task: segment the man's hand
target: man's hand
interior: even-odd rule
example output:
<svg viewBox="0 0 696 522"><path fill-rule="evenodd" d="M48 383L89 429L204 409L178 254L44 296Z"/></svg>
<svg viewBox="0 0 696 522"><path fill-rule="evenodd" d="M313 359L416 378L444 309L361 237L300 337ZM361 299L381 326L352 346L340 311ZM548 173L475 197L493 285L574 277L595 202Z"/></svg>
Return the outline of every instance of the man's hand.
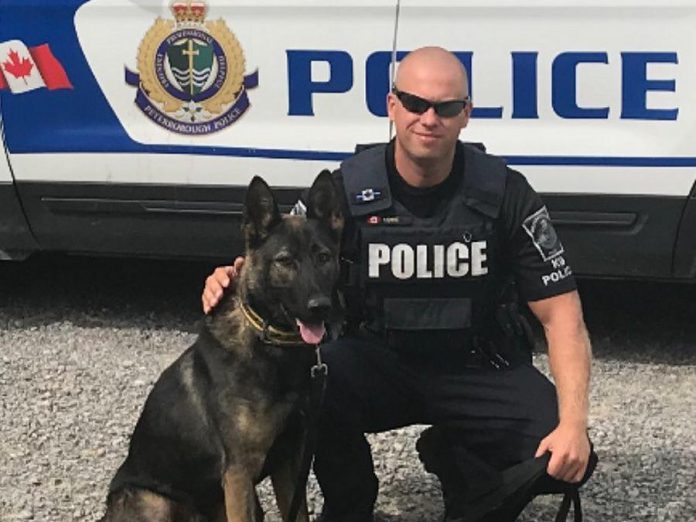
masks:
<svg viewBox="0 0 696 522"><path fill-rule="evenodd" d="M217 267L211 275L206 278L205 285L202 295L202 305L204 313L207 314L218 304L225 291L234 281L242 269L244 262L244 257L237 257L232 266L225 266Z"/></svg>
<svg viewBox="0 0 696 522"><path fill-rule="evenodd" d="M547 473L554 478L565 482L574 483L580 482L584 475L589 461L590 451L590 445L586 430L582 425L573 426L561 424L541 441L534 457L539 457L548 451L552 454L547 469Z"/></svg>

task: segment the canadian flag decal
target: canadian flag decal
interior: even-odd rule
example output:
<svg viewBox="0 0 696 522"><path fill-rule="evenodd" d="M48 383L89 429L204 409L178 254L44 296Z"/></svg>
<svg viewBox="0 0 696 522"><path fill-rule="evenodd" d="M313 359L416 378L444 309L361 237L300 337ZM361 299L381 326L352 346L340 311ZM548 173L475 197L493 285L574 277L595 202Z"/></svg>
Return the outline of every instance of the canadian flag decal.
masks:
<svg viewBox="0 0 696 522"><path fill-rule="evenodd" d="M53 54L48 44L44 44L29 48L19 40L11 40L0 43L0 90L8 89L15 94L21 93L44 87L50 90L63 89L72 89L73 87L63 67Z"/></svg>

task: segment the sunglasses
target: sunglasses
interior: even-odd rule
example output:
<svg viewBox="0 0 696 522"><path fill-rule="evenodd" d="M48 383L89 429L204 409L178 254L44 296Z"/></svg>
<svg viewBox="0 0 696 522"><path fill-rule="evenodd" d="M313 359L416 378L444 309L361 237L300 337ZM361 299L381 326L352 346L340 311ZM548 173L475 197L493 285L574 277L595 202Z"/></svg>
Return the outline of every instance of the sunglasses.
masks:
<svg viewBox="0 0 696 522"><path fill-rule="evenodd" d="M450 118L459 115L469 102L470 100L468 96L466 98L457 100L458 99L438 102L432 102L410 93L401 91L394 86L391 91L399 100L405 109L412 113L420 115L426 112L432 107L438 116L446 118Z"/></svg>

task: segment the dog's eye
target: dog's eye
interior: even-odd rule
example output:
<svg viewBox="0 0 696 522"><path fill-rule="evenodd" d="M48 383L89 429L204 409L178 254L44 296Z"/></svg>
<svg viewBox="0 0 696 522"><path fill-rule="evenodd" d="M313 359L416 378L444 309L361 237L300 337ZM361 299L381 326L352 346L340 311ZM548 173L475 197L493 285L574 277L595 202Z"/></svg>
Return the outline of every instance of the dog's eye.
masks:
<svg viewBox="0 0 696 522"><path fill-rule="evenodd" d="M275 257L274 261L284 267L290 267L294 265L294 260L292 256L285 254L283 254L276 257Z"/></svg>
<svg viewBox="0 0 696 522"><path fill-rule="evenodd" d="M319 262L323 264L330 262L331 258L330 254L326 252L320 252L317 256L318 263Z"/></svg>

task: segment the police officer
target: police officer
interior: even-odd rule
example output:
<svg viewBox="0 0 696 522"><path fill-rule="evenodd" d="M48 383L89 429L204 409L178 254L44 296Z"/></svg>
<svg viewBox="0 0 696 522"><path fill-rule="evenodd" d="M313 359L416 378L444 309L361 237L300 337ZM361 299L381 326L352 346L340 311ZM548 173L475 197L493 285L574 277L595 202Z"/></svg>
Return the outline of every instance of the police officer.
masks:
<svg viewBox="0 0 696 522"><path fill-rule="evenodd" d="M417 446L426 469L438 475L442 484L447 520L514 520L534 495L543 492L566 492L588 479L596 460L587 435L591 348L574 279L546 208L522 175L475 146L458 141L460 131L467 126L472 111L466 71L455 56L442 48L426 47L410 52L402 61L387 100L389 117L396 129L394 141L365 149L344 161L333 177L344 193L346 221L342 252L348 320L343 336L321 347L330 371L316 448L315 472L324 496L324 522L371 522L378 486L366 433L381 432L417 423L434 425L421 436ZM555 386L531 364L526 323L515 307L521 297L544 327ZM218 268L207 280L202 301L206 314L216 303L244 261L238 257L234 266Z"/></svg>

